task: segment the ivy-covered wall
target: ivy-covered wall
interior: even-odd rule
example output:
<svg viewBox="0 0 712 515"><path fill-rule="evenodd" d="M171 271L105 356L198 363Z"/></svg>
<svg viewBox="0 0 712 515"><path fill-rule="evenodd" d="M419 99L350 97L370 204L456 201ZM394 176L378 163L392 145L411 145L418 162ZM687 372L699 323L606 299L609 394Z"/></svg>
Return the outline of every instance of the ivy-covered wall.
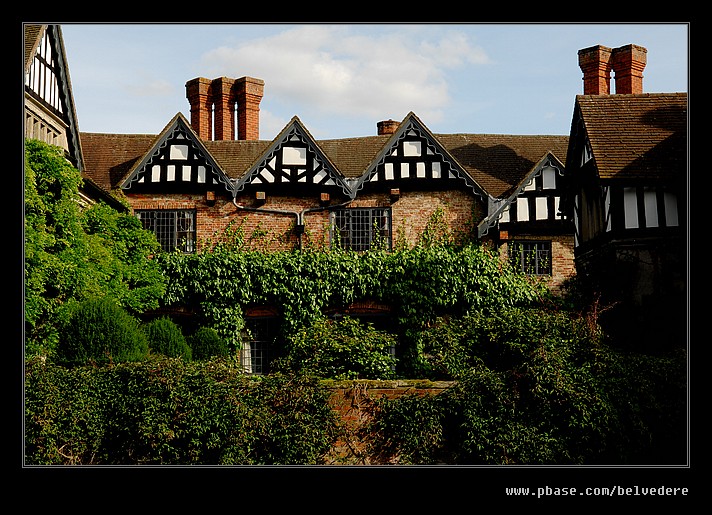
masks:
<svg viewBox="0 0 712 515"><path fill-rule="evenodd" d="M382 381L374 380L339 381L324 380L322 383L329 393L329 404L337 414L342 427L342 432L325 459L326 464L337 465L368 465L377 464L369 453L367 438L364 433L372 419L373 402L380 400L395 400L405 396L415 396L420 397L438 395L454 384L453 381L403 380Z"/></svg>

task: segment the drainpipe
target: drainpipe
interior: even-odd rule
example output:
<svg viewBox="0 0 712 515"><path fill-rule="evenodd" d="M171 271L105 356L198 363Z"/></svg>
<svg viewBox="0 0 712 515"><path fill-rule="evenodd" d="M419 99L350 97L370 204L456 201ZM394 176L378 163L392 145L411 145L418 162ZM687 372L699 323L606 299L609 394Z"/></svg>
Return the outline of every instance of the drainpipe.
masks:
<svg viewBox="0 0 712 515"><path fill-rule="evenodd" d="M304 219L306 213L317 212L342 207L350 203L353 200L348 200L339 204L331 206L323 206L311 208L307 208L301 211L296 211L258 208L242 206L237 204L236 197L233 197L232 202L238 210L260 213L293 216L295 217L295 229L298 239L298 246L299 250L302 250L302 236L305 224Z"/></svg>

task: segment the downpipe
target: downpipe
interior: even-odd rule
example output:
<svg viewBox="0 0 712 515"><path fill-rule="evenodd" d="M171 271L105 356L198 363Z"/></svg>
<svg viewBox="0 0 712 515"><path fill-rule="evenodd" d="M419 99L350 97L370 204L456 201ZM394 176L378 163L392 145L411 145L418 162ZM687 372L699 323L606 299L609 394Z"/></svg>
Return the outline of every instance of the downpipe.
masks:
<svg viewBox="0 0 712 515"><path fill-rule="evenodd" d="M232 200L233 205L239 210L257 213L272 214L284 216L295 216L295 233L298 239L298 249L302 251L302 236L304 232L305 222L305 215L308 213L319 212L327 210L336 209L343 207L351 203L353 199L348 200L339 204L309 208L299 211L271 209L255 207L249 207L238 204L234 196Z"/></svg>

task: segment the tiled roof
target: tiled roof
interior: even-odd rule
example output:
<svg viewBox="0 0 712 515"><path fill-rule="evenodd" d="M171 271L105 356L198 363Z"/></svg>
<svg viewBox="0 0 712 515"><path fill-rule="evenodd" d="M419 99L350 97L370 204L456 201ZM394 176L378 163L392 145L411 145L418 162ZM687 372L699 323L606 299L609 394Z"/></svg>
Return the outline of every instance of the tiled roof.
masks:
<svg viewBox="0 0 712 515"><path fill-rule="evenodd" d="M203 144L228 176L232 179L239 179L254 162L260 157L270 144L270 142L262 140L256 141L234 140L210 141L201 140Z"/></svg>
<svg viewBox="0 0 712 515"><path fill-rule="evenodd" d="M433 135L491 196L503 197L524 178L544 155L550 151L565 163L568 136L535 136L456 134ZM129 170L153 145L157 136L146 135L81 133L86 165L86 173L98 184L107 189L116 188ZM359 178L390 139L389 135L315 141L324 153L345 177ZM236 179L242 176L270 145L269 141L230 140L226 141L201 141L230 178Z"/></svg>
<svg viewBox="0 0 712 515"><path fill-rule="evenodd" d="M670 179L686 168L687 132L687 93L650 93L631 95L580 95L575 98L587 133L600 179Z"/></svg>
<svg viewBox="0 0 712 515"><path fill-rule="evenodd" d="M389 139L389 136L376 136L329 140L320 140L316 142L324 152L339 170L348 178L356 178L360 177Z"/></svg>
<svg viewBox="0 0 712 515"><path fill-rule="evenodd" d="M569 136L531 135L451 134L436 134L439 140L477 182L492 196L500 198L508 195L545 155L551 151L561 162L565 163Z"/></svg>
<svg viewBox="0 0 712 515"><path fill-rule="evenodd" d="M101 187L108 191L117 187L133 166L150 148L156 139L156 135L87 133L81 132L80 136L84 153L85 174Z"/></svg>

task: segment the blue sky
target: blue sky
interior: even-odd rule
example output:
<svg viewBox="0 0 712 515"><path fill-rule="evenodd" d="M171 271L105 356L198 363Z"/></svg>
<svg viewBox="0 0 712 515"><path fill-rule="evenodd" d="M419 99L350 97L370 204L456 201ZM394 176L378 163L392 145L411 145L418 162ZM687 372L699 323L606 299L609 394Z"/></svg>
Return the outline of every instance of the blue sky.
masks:
<svg viewBox="0 0 712 515"><path fill-rule="evenodd" d="M260 106L260 139L272 140L293 116L298 116L316 139L375 135L377 122L388 119L401 120L412 110L433 133L569 134L575 96L582 93L582 76L578 63L577 50L599 44L613 48L632 43L648 49L643 82L644 92L688 92L689 70L689 24L671 23L546 24L174 24L61 24L80 130L86 132L158 134L178 111L189 119L190 110L185 94L185 82L196 77L256 77L265 80L265 95Z"/></svg>

